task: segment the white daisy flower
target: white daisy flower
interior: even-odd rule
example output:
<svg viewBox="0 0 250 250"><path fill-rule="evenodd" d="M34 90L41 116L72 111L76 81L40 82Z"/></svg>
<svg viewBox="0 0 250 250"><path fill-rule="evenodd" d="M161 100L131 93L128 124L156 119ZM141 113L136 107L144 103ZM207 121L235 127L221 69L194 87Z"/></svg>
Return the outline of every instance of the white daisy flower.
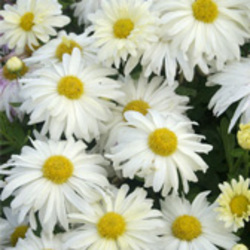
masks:
<svg viewBox="0 0 250 250"><path fill-rule="evenodd" d="M116 128L122 125L125 120L124 113L128 111L134 111L139 112L144 115L148 114L148 110L154 110L164 115L172 115L178 118L188 119L184 113L188 108L187 104L189 100L189 98L185 96L180 96L175 93L176 88L178 87L178 83L176 81L173 86L168 86L167 81L162 77L155 77L150 80L142 75L136 81L129 76L119 79L123 84L121 89L125 95L118 100L118 105L114 109L114 118L109 125L110 129L110 133L105 134L110 137L106 146L106 151L109 151L109 147L115 144L117 135Z"/></svg>
<svg viewBox="0 0 250 250"><path fill-rule="evenodd" d="M248 222L250 217L250 187L249 189L250 179L245 179L245 181L241 175L238 180L232 179L231 183L225 182L223 184L219 184L219 189L220 187L221 193L217 200L218 207L215 209L218 213L218 219L225 223L225 227L232 228L235 232L240 228L244 227L244 222Z"/></svg>
<svg viewBox="0 0 250 250"><path fill-rule="evenodd" d="M166 224L165 228L165 232L162 238L163 242L163 249L168 250L219 250L221 246L224 249L230 249L235 245L238 238L223 227L222 223L216 220L216 215L214 211L214 204L209 205L206 198L209 192L202 192L191 203L186 199L173 196L166 197L164 201L161 201L161 209L163 213Z"/></svg>
<svg viewBox="0 0 250 250"><path fill-rule="evenodd" d="M231 131L234 126L239 118L241 117L241 123L245 124L250 122L250 70L249 72L250 64L250 58L242 58L240 62L234 62L228 65L220 72L213 75L208 78L207 86L212 86L217 84L221 86L221 87L215 94L212 98L208 106L210 109L213 108L213 112L216 116L220 116L223 113L234 103L239 102L237 109L235 111L230 123L229 129L227 130Z"/></svg>
<svg viewBox="0 0 250 250"><path fill-rule="evenodd" d="M76 142L72 139L65 141L48 141L46 142L37 140L32 142L33 147L27 146L23 147L20 155L13 155L8 163L4 164L0 172L8 176L4 179L7 183L2 192L1 198L3 200L13 195L14 199L11 203L11 207L14 211L19 213L19 221L23 220L24 216L29 215L29 220L32 228L36 228L34 213L38 212L39 220L44 230L52 232L55 225L59 222L64 229L68 229L67 213L69 212L70 206L77 207L81 203L97 201L100 197L98 191L109 185L104 168L101 166L105 161L101 155L88 155L85 153L86 145L81 141ZM10 170L4 169L14 166Z"/></svg>
<svg viewBox="0 0 250 250"><path fill-rule="evenodd" d="M78 18L78 25L85 24L83 25L88 25L90 24L90 20L88 18L89 15L94 13L99 9L101 8L101 4L102 0L82 0L78 2L71 5L74 10L74 16Z"/></svg>
<svg viewBox="0 0 250 250"><path fill-rule="evenodd" d="M127 185L123 185L119 190L114 190L113 194L105 195L102 201L84 209L84 213L80 213L70 214L69 216L72 222L78 223L82 223L83 225L69 234L64 245L65 249L106 249L110 250L129 249L141 249L146 250L155 249L159 249L159 239L157 236L161 233L160 229L163 227L160 211L153 209L152 210L153 200L145 198L147 194L143 189L138 188L128 195L129 188Z"/></svg>
<svg viewBox="0 0 250 250"><path fill-rule="evenodd" d="M91 64L97 62L96 48L95 50L92 45L93 43L93 37L89 36L88 32L82 33L84 34L78 35L71 33L68 34L64 31L60 31L57 38L51 40L47 43L33 52L32 57L25 60L33 63L43 63L47 65L48 61L53 62L57 62L62 61L64 54L72 54L74 48L78 48L81 52L82 57L83 61L87 64Z"/></svg>
<svg viewBox="0 0 250 250"><path fill-rule="evenodd" d="M15 247L9 248L4 249L7 250L54 250L52 249L59 250L63 250L62 245L64 234L55 234L57 235L49 234L49 235L43 232L42 232L40 237L38 237L31 231L33 230L28 230L27 234L25 239L20 239Z"/></svg>
<svg viewBox="0 0 250 250"><path fill-rule="evenodd" d="M46 43L49 39L49 35L56 35L56 29L54 28L62 27L69 23L70 19L66 16L62 15L61 6L57 1L53 0L17 0L16 5L4 5L4 10L0 10L0 15L4 18L0 22L0 33L2 33L0 45L7 44L10 49L16 48L16 52L23 52L27 44L32 50L32 46L36 46L39 45L39 41Z"/></svg>
<svg viewBox="0 0 250 250"><path fill-rule="evenodd" d="M190 58L190 60L195 62L205 73L209 73L209 69L207 65L214 59L216 62L216 68L220 71L226 62L230 60L239 60L240 56L240 50L239 46L244 44L246 38L250 38L249 28L248 24L249 20L247 16L247 11L242 9L246 6L248 0L234 0L230 1L218 0L178 0L180 1L171 0L167 1L163 0L155 1L155 7L162 12L161 22L164 28L163 31L167 37L172 37L171 45L173 49L179 50L187 54Z"/></svg>
<svg viewBox="0 0 250 250"><path fill-rule="evenodd" d="M77 138L83 138L87 141L98 138L103 126L103 123L111 119L112 115L110 108L112 104L109 100L115 100L121 97L122 93L118 89L120 86L118 82L107 77L108 76L116 74L116 70L106 68L96 65L86 66L82 59L80 50L75 48L71 56L67 54L63 55L63 63L52 64L52 67L46 67L36 71L27 78L22 80L25 84L22 86L21 95L25 100L20 109L30 114L29 124L33 124L45 121L41 133L44 135L49 131L51 139L59 139L63 132L68 139L74 134Z"/></svg>
<svg viewBox="0 0 250 250"><path fill-rule="evenodd" d="M152 186L155 192L161 191L164 196L169 192L172 187L175 192L179 189L179 182L178 175L179 173L183 183L184 191L188 192L188 185L187 181L191 181L195 182L198 180L194 172L198 170L206 171L208 167L201 157L196 153L208 153L212 148L212 146L200 142L203 136L197 135L190 129L192 122L174 119L172 116L165 117L156 112L150 111L145 117L141 113L129 111L131 112L126 112L125 117L127 121L127 125L117 130L117 144L111 148L111 154L107 155L113 162L116 170L122 170L123 176L132 179L137 175L143 176L146 182L145 186Z"/></svg>
<svg viewBox="0 0 250 250"><path fill-rule="evenodd" d="M185 96L180 96L175 93L175 91L178 86L177 82L172 86L168 86L167 81L162 77L154 77L151 79L141 76L136 80L132 79L129 75L120 81L124 83L122 86L121 90L125 93L124 97L119 99L118 103L121 107L121 115L128 111L135 111L139 112L144 115L148 114L148 110L155 110L164 115L168 115L170 114L178 116L183 115L188 108L187 104L189 100L189 98Z"/></svg>
<svg viewBox="0 0 250 250"><path fill-rule="evenodd" d="M10 245L14 247L17 243L20 238L25 238L26 233L29 228L27 216L21 223L18 222L18 218L17 214L14 214L12 210L10 208L4 207L3 210L4 214L7 219L8 226L3 230L3 234L5 234L5 235L1 237L1 243L0 243L1 245L4 240L5 242L5 246L10 246ZM6 223L5 221L4 224Z"/></svg>
<svg viewBox="0 0 250 250"><path fill-rule="evenodd" d="M95 45L99 48L99 60L102 62L106 62L108 66L114 64L116 68L119 68L121 62L125 64L129 56L130 56L127 66L126 73L129 73L139 61L140 57L152 42L157 42L157 37L155 33L156 23L156 16L149 10L150 2L142 0L128 0L124 1L120 0L112 0L114 1L102 0L102 8L94 14L89 17L93 24L94 34L96 41Z"/></svg>

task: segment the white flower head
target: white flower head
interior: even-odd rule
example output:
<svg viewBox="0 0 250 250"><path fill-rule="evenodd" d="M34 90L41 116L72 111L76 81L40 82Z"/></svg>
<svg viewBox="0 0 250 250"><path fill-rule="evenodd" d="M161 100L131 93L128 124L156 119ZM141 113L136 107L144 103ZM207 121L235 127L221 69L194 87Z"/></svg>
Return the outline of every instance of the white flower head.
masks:
<svg viewBox="0 0 250 250"><path fill-rule="evenodd" d="M122 185L119 190L114 189L112 193L106 194L100 202L84 208L84 213L80 213L70 214L69 217L73 223L79 223L84 224L75 231L69 233L64 246L67 249L107 249L111 250L128 249L140 249L149 250L154 248L159 250L159 240L158 236L163 225L160 211L152 208L153 200L146 198L147 192L141 188L138 188L128 195L129 187L126 185Z"/></svg>
<svg viewBox="0 0 250 250"><path fill-rule="evenodd" d="M11 203L11 208L19 214L18 221L22 221L25 216L29 214L29 220L32 228L36 228L34 213L38 212L39 220L44 230L52 232L58 222L64 229L68 228L67 214L72 206L76 208L80 203L93 202L99 199L103 188L109 185L108 181L106 177L106 172L102 166L105 161L101 155L88 155L85 153L86 145L80 141L75 142L72 138L66 141L41 141L37 140L32 142L33 147L27 146L23 147L20 155L12 155L10 161L2 166L1 172L8 176L4 179L7 183L2 192L1 198L3 200L13 195L14 199ZM4 170L4 168L14 167L9 170Z"/></svg>
<svg viewBox="0 0 250 250"><path fill-rule="evenodd" d="M69 23L70 19L66 16L62 15L61 6L57 1L53 0L19 0L13 5L4 4L4 10L0 10L0 15L4 18L0 22L0 33L2 33L0 45L7 44L10 49L16 48L16 52L23 52L26 45L33 50L33 46L39 45L39 40L42 42L48 42L50 35L56 35L56 28L62 27Z"/></svg>
<svg viewBox="0 0 250 250"><path fill-rule="evenodd" d="M189 108L187 105L189 98L185 96L180 96L175 93L176 88L178 87L178 83L176 81L172 86L168 86L167 81L162 77L154 77L150 80L142 75L138 78L140 79L135 80L129 76L119 79L122 83L121 92L122 90L125 96L118 100L118 105L113 109L113 113L114 119L112 119L112 123L113 124L109 123L109 127L110 131L106 134L109 138L107 142L106 152L109 152L109 148L116 143L116 136L117 138L116 128L122 125L126 120L124 114L128 111L134 111L139 112L144 115L146 115L150 109L158 112L163 115L172 115L180 119L183 118L183 120L188 119L185 114L185 111Z"/></svg>
<svg viewBox="0 0 250 250"><path fill-rule="evenodd" d="M208 64L215 60L217 69L220 70L227 61L235 60L240 58L240 50L239 46L244 44L246 38L249 38L249 29L248 25L249 21L246 10L243 10L248 1L246 0L235 0L231 1L217 0L178 0L180 1L170 0L168 1L160 0L155 2L155 8L161 11L161 22L164 28L162 30L166 36L172 38L171 45L172 49L186 53L191 62L194 62L193 66L198 65L205 73L209 72Z"/></svg>
<svg viewBox="0 0 250 250"><path fill-rule="evenodd" d="M239 102L237 107L231 120L230 125L228 130L231 131L234 126L239 118L241 117L241 123L245 124L250 122L250 70L249 72L250 64L250 58L242 58L240 62L234 62L228 65L220 72L213 75L208 78L207 86L218 85L222 86L219 89L212 98L209 104L209 109L213 108L213 112L216 116L220 116L223 113L234 103Z"/></svg>
<svg viewBox="0 0 250 250"><path fill-rule="evenodd" d="M178 173L180 174L185 192L188 192L188 181L196 182L198 180L194 172L198 170L206 171L208 167L201 157L196 153L208 153L212 148L211 146L200 142L203 136L197 135L192 131L191 126L192 122L179 119L175 119L171 116L166 117L161 115L157 112L149 111L145 117L140 112L126 112L125 117L127 121L126 125L118 129L117 144L111 148L111 154L107 156L113 161L115 170L122 170L123 177L128 177L132 179L137 175L144 178L146 186L152 186L155 192L162 190L164 197L172 188L176 193L179 187L179 182Z"/></svg>
<svg viewBox="0 0 250 250"><path fill-rule="evenodd" d="M25 60L33 63L41 63L47 65L48 61L53 62L61 62L63 59L63 54L67 54L71 55L74 48L78 48L81 51L82 59L86 64L92 64L97 62L96 50L93 46L93 37L89 36L89 32L85 31L83 34L77 35L73 33L68 34L64 31L60 31L57 38L53 39L33 52L32 57Z"/></svg>
<svg viewBox="0 0 250 250"><path fill-rule="evenodd" d="M5 247L10 245L14 247L17 243L20 238L25 238L26 233L29 227L28 223L28 219L26 216L23 221L19 222L18 221L18 215L13 213L13 212L14 211L7 207L4 207L3 210L6 220L1 219L1 223L0 224L2 225L1 232L2 232L0 246L3 244Z"/></svg>
<svg viewBox="0 0 250 250"><path fill-rule="evenodd" d="M62 246L64 234L55 234L57 235L52 234L48 234L44 232L42 232L40 237L36 236L30 228L27 233L25 239L20 239L15 247L9 248L4 249L7 250L26 250L30 249L35 250L54 250L52 249L59 250L63 250Z"/></svg>
<svg viewBox="0 0 250 250"><path fill-rule="evenodd" d="M223 227L221 222L216 220L216 215L214 211L214 204L210 205L207 201L208 192L203 192L196 196L192 203L185 199L174 196L166 197L164 201L161 201L161 210L163 213L166 224L164 233L162 238L163 242L163 249L168 250L197 250L195 249L204 250L218 250L220 246L224 249L230 249L235 245L238 238Z"/></svg>
<svg viewBox="0 0 250 250"><path fill-rule="evenodd" d="M23 84L21 94L24 99L21 109L30 114L30 120L29 124L33 124L45 121L41 133L45 134L49 131L51 139L59 139L63 132L68 139L74 134L78 138L84 138L87 142L99 136L104 122L110 120L112 115L109 107L113 105L110 100L117 100L122 94L119 90L120 86L118 82L107 77L116 74L116 70L110 69L97 65L86 66L82 59L80 50L76 47L71 55L64 54L62 63L54 63L51 68L46 67L36 71L27 78L22 80Z"/></svg>
<svg viewBox="0 0 250 250"><path fill-rule="evenodd" d="M125 63L128 58L127 67L127 74L138 63L141 55L148 47L150 43L158 41L155 33L156 21L156 16L149 10L150 2L142 0L116 0L112 1L102 0L102 8L94 14L90 16L93 24L94 36L96 40L95 44L99 49L99 60L110 65L114 64L118 68L121 62Z"/></svg>
<svg viewBox="0 0 250 250"><path fill-rule="evenodd" d="M221 192L217 200L217 205L219 206L215 209L218 213L218 219L225 223L225 227L233 229L233 231L237 231L240 228L244 227L244 223L249 221L250 215L250 187L249 189L250 178L244 179L241 175L238 182L236 179L232 179L231 183L225 182L219 185Z"/></svg>
<svg viewBox="0 0 250 250"><path fill-rule="evenodd" d="M148 110L154 110L166 116L170 114L178 116L184 114L188 108L187 104L190 98L182 96L176 94L175 91L178 86L177 82L174 83L173 86L169 86L166 80L162 77L154 77L151 79L145 77L142 75L136 80L128 76L121 80L123 83L121 90L125 93L124 97L118 100L118 104L122 107L120 112L123 114L128 111L135 111L139 112L144 115L148 114Z"/></svg>

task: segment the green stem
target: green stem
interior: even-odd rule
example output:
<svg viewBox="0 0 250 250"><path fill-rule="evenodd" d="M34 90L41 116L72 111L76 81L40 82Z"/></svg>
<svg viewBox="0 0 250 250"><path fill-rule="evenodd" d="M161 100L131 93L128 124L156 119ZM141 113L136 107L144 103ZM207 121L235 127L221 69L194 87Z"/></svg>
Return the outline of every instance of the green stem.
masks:
<svg viewBox="0 0 250 250"><path fill-rule="evenodd" d="M250 177L249 176L250 161L249 152L250 151L246 150L243 156L245 169L245 173L244 173L246 178Z"/></svg>

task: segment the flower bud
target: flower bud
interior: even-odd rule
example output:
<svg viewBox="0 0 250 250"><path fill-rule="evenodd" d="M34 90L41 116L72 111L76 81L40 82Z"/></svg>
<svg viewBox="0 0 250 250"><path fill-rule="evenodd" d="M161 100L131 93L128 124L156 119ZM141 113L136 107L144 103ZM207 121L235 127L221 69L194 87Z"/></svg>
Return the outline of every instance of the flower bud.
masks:
<svg viewBox="0 0 250 250"><path fill-rule="evenodd" d="M243 244L239 244L235 245L232 249L233 250L248 250L248 248Z"/></svg>
<svg viewBox="0 0 250 250"><path fill-rule="evenodd" d="M243 149L250 150L250 123L246 124L240 124L240 130L238 131L237 136L238 143Z"/></svg>
<svg viewBox="0 0 250 250"><path fill-rule="evenodd" d="M13 57L12 57L9 59L8 60L6 64L6 66L9 71L14 73L15 72L21 71L23 67L23 63L22 60L15 56Z"/></svg>

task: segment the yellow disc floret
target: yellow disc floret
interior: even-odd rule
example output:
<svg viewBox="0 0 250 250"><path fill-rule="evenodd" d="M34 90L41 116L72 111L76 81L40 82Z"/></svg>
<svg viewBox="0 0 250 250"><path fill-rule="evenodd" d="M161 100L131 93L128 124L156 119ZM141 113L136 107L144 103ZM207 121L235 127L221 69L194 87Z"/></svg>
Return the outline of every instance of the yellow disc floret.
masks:
<svg viewBox="0 0 250 250"><path fill-rule="evenodd" d="M250 206L250 201L243 195L237 195L233 197L230 203L230 208L232 213L239 217L240 217L245 213L247 213L248 209L249 204Z"/></svg>
<svg viewBox="0 0 250 250"><path fill-rule="evenodd" d="M62 61L63 55L64 54L69 54L71 55L74 48L78 48L78 49L82 50L82 48L79 44L72 40L70 40L65 37L64 38L63 36L62 41L58 46L56 50L55 55L60 61Z"/></svg>
<svg viewBox="0 0 250 250"><path fill-rule="evenodd" d="M126 224L124 219L121 215L114 212L108 212L100 219L97 225L97 229L100 236L104 238L111 239L115 240L116 239L124 233L126 229Z"/></svg>
<svg viewBox="0 0 250 250"><path fill-rule="evenodd" d="M16 227L13 233L11 234L10 239L11 245L14 247L16 244L19 238L25 238L25 235L28 229L28 226L24 225L23 225Z"/></svg>
<svg viewBox="0 0 250 250"><path fill-rule="evenodd" d="M133 29L134 29L134 24L130 19L126 18L124 19L120 19L117 21L115 23L113 27L113 31L116 38L123 39L128 37Z"/></svg>
<svg viewBox="0 0 250 250"><path fill-rule="evenodd" d="M48 158L43 165L42 172L43 170L43 176L53 182L57 184L62 184L66 182L72 176L74 168L72 162L67 158L63 156L59 155L55 155Z"/></svg>
<svg viewBox="0 0 250 250"><path fill-rule="evenodd" d="M197 0L192 4L193 16L194 16L196 20L206 23L213 23L216 19L218 16L218 7L216 3L214 1L210 0Z"/></svg>
<svg viewBox="0 0 250 250"><path fill-rule="evenodd" d="M240 129L237 134L237 139L239 144L243 149L250 150L250 123L246 124L240 124Z"/></svg>
<svg viewBox="0 0 250 250"><path fill-rule="evenodd" d="M20 26L23 30L28 31L30 31L32 28L34 24L34 14L32 12L28 12L26 13L21 17L20 22Z"/></svg>
<svg viewBox="0 0 250 250"><path fill-rule="evenodd" d="M62 78L61 78L57 86L57 90L60 95L63 95L69 99L73 99L72 100L80 98L84 92L84 85L80 79L74 76L66 76Z"/></svg>
<svg viewBox="0 0 250 250"><path fill-rule="evenodd" d="M166 128L159 128L161 129L157 129L150 134L148 138L148 144L150 149L156 154L162 156L168 156L175 152L175 149L176 151L178 140L177 142L177 137L174 132Z"/></svg>
<svg viewBox="0 0 250 250"><path fill-rule="evenodd" d="M181 240L187 241L191 241L196 238L200 236L202 232L202 227L200 222L196 217L188 215L183 215L176 218L172 225L172 231L173 235Z"/></svg>
<svg viewBox="0 0 250 250"><path fill-rule="evenodd" d="M127 111L135 111L139 112L144 115L146 115L148 112L148 110L150 107L148 103L142 100L135 100L130 102L124 107L122 114L123 112L123 114Z"/></svg>

